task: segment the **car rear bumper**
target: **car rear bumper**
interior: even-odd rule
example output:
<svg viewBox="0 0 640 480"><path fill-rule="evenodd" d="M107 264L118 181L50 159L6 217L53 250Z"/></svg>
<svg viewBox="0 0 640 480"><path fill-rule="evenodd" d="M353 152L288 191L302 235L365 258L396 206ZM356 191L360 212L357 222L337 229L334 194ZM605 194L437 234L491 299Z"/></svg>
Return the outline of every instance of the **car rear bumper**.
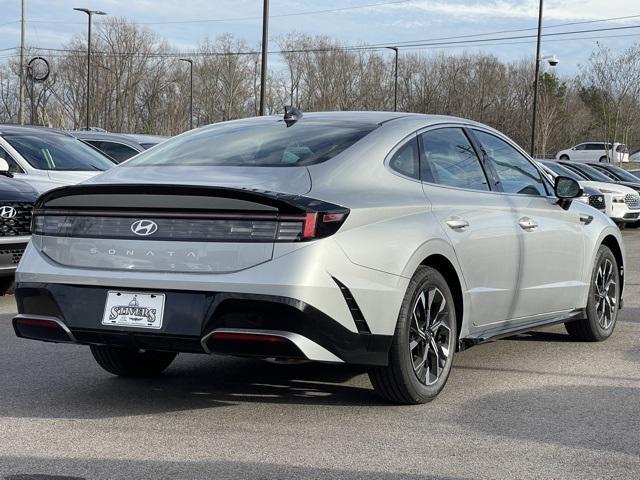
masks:
<svg viewBox="0 0 640 480"><path fill-rule="evenodd" d="M48 341L108 345L131 348L196 353L216 353L267 358L293 358L327 362L366 365L386 365L392 336L351 331L318 309L302 301L286 297L241 293L198 291L162 291L166 296L163 322L161 330L148 331L140 328L107 326L101 323L109 287L20 282L15 290L19 314L14 320L14 329L19 337Z"/></svg>

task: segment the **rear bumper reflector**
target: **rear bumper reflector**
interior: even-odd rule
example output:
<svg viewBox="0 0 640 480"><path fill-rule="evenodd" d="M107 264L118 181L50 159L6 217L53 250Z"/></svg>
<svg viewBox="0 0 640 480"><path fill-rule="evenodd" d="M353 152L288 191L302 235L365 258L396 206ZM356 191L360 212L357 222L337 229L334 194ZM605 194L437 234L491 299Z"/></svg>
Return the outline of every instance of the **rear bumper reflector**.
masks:
<svg viewBox="0 0 640 480"><path fill-rule="evenodd" d="M60 343L76 343L74 336L65 324L57 318L44 316L19 314L12 320L14 331L18 337Z"/></svg>
<svg viewBox="0 0 640 480"><path fill-rule="evenodd" d="M283 358L298 358L331 363L344 363L344 361L323 347L303 336L292 332L280 331L244 329L231 329L221 328L212 331L202 338L201 342L204 352L265 357L269 356Z"/></svg>

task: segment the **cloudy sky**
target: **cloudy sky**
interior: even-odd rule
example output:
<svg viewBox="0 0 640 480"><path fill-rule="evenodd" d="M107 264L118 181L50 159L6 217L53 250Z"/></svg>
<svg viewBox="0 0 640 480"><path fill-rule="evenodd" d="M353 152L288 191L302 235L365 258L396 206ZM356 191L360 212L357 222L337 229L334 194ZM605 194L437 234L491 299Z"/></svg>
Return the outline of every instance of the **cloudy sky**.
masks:
<svg viewBox="0 0 640 480"><path fill-rule="evenodd" d="M375 0L271 0L270 38L274 43L279 36L293 31L330 36L346 44L379 43L398 44L415 41L445 41L437 39L532 28L536 27L538 0L411 0L407 1ZM111 15L124 17L153 30L181 51L191 51L203 38L229 32L255 46L260 42L262 0L26 0L28 25L27 30L27 44L33 46L59 48L74 35L85 32L86 16L73 10L73 6L104 10ZM606 28L640 26L640 2L636 0L546 0L544 20L548 33ZM617 51L640 40L640 28L627 28L614 31L576 33L571 37L548 37L544 39L543 53L556 55L560 58L559 73L571 74L577 70L577 64L585 62L597 40ZM507 44L493 40L497 37L534 35L535 29L465 38L466 43L436 47L451 52L486 50L506 60L535 55L535 39L522 37ZM20 0L0 0L2 13L0 17L0 62L8 49L19 45L19 28ZM478 38L489 39L481 46L468 42ZM428 53L438 51L432 46L421 50ZM638 17L604 21L616 17L634 16ZM575 22L593 22L563 26Z"/></svg>

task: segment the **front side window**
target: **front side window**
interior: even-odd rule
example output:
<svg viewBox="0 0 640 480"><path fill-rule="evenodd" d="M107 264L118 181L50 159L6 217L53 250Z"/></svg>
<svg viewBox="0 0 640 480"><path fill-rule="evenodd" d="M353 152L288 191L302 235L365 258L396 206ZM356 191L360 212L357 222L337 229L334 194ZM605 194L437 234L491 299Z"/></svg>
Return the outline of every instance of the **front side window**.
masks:
<svg viewBox="0 0 640 480"><path fill-rule="evenodd" d="M6 152L1 146L0 149L0 158L4 159L7 163L9 167L9 172L12 173L24 173L23 169L18 165L8 152Z"/></svg>
<svg viewBox="0 0 640 480"><path fill-rule="evenodd" d="M586 150L586 144L580 144L575 147L574 146L575 150L581 151L582 150Z"/></svg>
<svg viewBox="0 0 640 480"><path fill-rule="evenodd" d="M167 166L222 166L269 167L306 166L323 162L335 157L373 131L379 125L352 122L308 120L304 118L289 126L282 120L276 121L272 119L232 122L196 129L161 143L157 147L142 153L122 167Z"/></svg>
<svg viewBox="0 0 640 480"><path fill-rule="evenodd" d="M42 170L71 171L101 171L106 170L114 165L109 159L81 141L75 138L66 136L46 133L40 134L24 133L26 134L5 134L4 138L32 167Z"/></svg>
<svg viewBox="0 0 640 480"><path fill-rule="evenodd" d="M423 158L421 173L424 181L441 185L476 190L489 190L489 184L479 160L471 143L461 128L442 128L426 132L420 135Z"/></svg>
<svg viewBox="0 0 640 480"><path fill-rule="evenodd" d="M499 178L502 189L505 193L509 193L546 196L547 194L542 178L537 168L515 148L496 136L479 130L473 130L476 136L482 145L488 159L494 167Z"/></svg>
<svg viewBox="0 0 640 480"><path fill-rule="evenodd" d="M420 178L419 167L419 157L417 139L415 138L405 144L399 149L398 149L389 162L389 167L401 174L411 178L418 179Z"/></svg>

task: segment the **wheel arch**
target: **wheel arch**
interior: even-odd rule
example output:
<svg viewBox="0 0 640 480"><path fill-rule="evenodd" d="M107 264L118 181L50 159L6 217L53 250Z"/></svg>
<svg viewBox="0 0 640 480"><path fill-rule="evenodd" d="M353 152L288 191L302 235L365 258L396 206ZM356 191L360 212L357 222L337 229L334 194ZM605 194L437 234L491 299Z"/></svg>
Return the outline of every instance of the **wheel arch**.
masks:
<svg viewBox="0 0 640 480"><path fill-rule="evenodd" d="M441 254L433 254L423 259L419 266L428 266L435 269L442 274L451 289L452 295L454 299L458 339L460 338L464 312L464 303L462 285L460 278L456 269L451 261L445 256Z"/></svg>
<svg viewBox="0 0 640 480"><path fill-rule="evenodd" d="M612 252L617 262L621 279L620 286L620 300L622 297L624 286L624 254L621 246L617 238L613 234L608 234L602 239L601 244L607 246Z"/></svg>

